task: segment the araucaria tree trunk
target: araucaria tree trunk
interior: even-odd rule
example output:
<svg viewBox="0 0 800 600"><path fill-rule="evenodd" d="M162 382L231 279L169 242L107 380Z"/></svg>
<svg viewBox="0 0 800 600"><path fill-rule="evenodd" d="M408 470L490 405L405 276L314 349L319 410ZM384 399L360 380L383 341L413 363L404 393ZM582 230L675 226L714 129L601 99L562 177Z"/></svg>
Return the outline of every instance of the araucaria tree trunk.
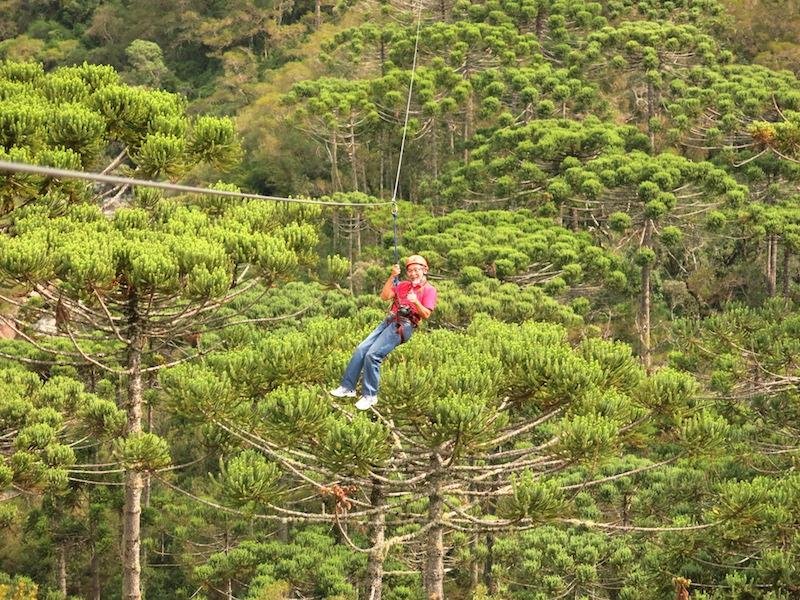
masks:
<svg viewBox="0 0 800 600"><path fill-rule="evenodd" d="M651 344L651 282L653 265L649 260L646 264L642 265L641 278L641 298L639 318L640 339L641 347L641 357L645 368L649 371L652 367ZM651 249L651 245L653 225L652 220L648 219L645 225L645 230L643 238L642 248Z"/></svg>
<svg viewBox="0 0 800 600"><path fill-rule="evenodd" d="M777 266L778 244L778 236L771 233L767 239L767 276L768 292L769 296L775 296L777 289Z"/></svg>
<svg viewBox="0 0 800 600"><path fill-rule="evenodd" d="M655 134L652 121L657 113L657 93L651 81L647 83L647 128L653 154L656 152L656 143Z"/></svg>
<svg viewBox="0 0 800 600"><path fill-rule="evenodd" d="M140 600L142 596L141 587L141 570L140 555L141 537L140 533L141 519L141 501L143 486L143 472L127 467L125 473L124 487L125 497L123 512L123 538L122 542L123 564L123 600ZM128 436L142 432L142 383L141 364L143 341L138 309L138 300L134 292L128 305L129 311L128 315L130 342L127 364L128 372L128 394L126 407L127 419L125 434Z"/></svg>
<svg viewBox="0 0 800 600"><path fill-rule="evenodd" d="M427 536L427 557L423 579L427 600L443 600L444 560L444 550L442 518L444 506L441 477L440 473L442 460L438 451L431 454L431 473L429 481L429 492L428 523L430 527Z"/></svg>
<svg viewBox="0 0 800 600"><path fill-rule="evenodd" d="M58 573L59 591L65 598L67 594L67 578L66 555L66 549L63 545L58 548Z"/></svg>
<svg viewBox="0 0 800 600"><path fill-rule="evenodd" d="M784 249L782 265L782 294L788 297L789 289L790 267L791 251L788 246L789 245L784 245Z"/></svg>
<svg viewBox="0 0 800 600"><path fill-rule="evenodd" d="M100 557L97 549L93 544L92 551L92 555L90 563L91 583L91 600L101 600L100 562Z"/></svg>
<svg viewBox="0 0 800 600"><path fill-rule="evenodd" d="M371 505L376 511L370 520L370 537L373 547L368 557L365 600L381 600L382 595L383 567L386 554L385 541L385 513L383 509L386 504L386 499L382 484L374 480L371 495Z"/></svg>

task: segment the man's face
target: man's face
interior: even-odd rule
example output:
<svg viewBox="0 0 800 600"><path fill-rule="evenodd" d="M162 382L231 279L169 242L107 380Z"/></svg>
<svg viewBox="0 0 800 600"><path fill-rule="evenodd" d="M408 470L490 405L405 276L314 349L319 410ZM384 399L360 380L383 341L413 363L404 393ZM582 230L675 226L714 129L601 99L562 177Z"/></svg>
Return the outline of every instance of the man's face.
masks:
<svg viewBox="0 0 800 600"><path fill-rule="evenodd" d="M425 272L424 267L416 264L412 264L406 268L408 279L413 283L419 283L422 279Z"/></svg>

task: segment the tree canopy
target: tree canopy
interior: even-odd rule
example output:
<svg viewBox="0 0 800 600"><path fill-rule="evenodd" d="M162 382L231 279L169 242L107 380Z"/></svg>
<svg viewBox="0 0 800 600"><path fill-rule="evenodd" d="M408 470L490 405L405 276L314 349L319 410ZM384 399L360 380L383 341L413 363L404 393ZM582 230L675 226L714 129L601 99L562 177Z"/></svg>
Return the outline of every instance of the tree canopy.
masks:
<svg viewBox="0 0 800 600"><path fill-rule="evenodd" d="M119 176L114 185L45 174L0 172L0 598L250 599L525 600L576 599L787 600L799 594L798 374L800 87L795 63L793 7L754 1L752 15L727 0L537 0L333 2L251 0L0 2L0 160ZM387 314L379 295L394 262L424 254L439 301L430 318L383 362L379 402L366 412L330 395L355 345ZM177 194L133 185L130 178L188 184L210 193Z"/></svg>

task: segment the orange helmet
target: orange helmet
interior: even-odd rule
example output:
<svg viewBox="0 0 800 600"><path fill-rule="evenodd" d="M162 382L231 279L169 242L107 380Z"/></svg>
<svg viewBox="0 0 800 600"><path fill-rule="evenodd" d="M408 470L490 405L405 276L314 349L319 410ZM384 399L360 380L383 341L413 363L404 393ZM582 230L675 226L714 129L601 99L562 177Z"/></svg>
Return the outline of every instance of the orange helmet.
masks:
<svg viewBox="0 0 800 600"><path fill-rule="evenodd" d="M428 264L424 257L415 254L410 256L406 260L406 268L414 264L422 266L427 272L428 268Z"/></svg>

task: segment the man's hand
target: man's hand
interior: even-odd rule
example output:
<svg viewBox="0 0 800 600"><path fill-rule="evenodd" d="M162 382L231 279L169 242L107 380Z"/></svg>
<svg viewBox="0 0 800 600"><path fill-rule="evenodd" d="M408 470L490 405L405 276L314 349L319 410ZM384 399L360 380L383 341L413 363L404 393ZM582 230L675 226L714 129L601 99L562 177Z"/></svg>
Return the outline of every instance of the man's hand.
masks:
<svg viewBox="0 0 800 600"><path fill-rule="evenodd" d="M406 296L407 300L412 303L416 303L418 299L416 294L412 291L410 291Z"/></svg>
<svg viewBox="0 0 800 600"><path fill-rule="evenodd" d="M399 279L399 275L401 271L399 263L392 266L390 277L389 275L380 293L380 298L385 301L392 299L395 295L395 287Z"/></svg>

